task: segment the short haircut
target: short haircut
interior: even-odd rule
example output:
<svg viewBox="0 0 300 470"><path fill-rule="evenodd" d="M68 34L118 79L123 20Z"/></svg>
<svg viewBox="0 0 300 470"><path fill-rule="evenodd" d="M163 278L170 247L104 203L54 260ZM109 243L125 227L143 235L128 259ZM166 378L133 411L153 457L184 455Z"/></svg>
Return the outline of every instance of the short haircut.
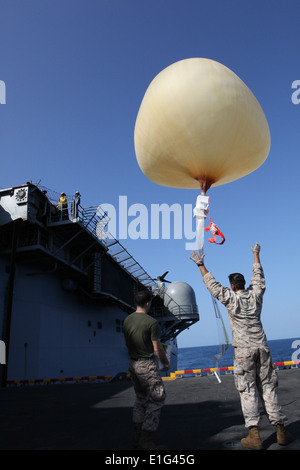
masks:
<svg viewBox="0 0 300 470"><path fill-rule="evenodd" d="M143 290L136 293L135 298L136 306L142 307L143 309L148 302L152 300L152 294L151 292L147 290Z"/></svg>
<svg viewBox="0 0 300 470"><path fill-rule="evenodd" d="M234 274L230 274L229 277L230 284L233 284L239 290L244 289L245 287L245 279L243 275L239 273L232 273Z"/></svg>

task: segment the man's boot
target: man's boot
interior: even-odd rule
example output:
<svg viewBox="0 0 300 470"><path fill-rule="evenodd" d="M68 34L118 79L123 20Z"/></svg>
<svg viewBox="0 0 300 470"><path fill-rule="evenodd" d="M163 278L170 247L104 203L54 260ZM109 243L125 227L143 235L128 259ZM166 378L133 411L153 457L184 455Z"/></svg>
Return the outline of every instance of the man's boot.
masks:
<svg viewBox="0 0 300 470"><path fill-rule="evenodd" d="M138 445L138 449L143 450L165 450L166 448L165 446L159 445L154 442L152 437L153 433L148 431L142 430L141 431L140 437Z"/></svg>
<svg viewBox="0 0 300 470"><path fill-rule="evenodd" d="M249 428L249 433L247 437L242 439L241 443L244 448L255 450L262 450L263 448L262 442L259 435L258 429L256 426L252 426L254 427Z"/></svg>
<svg viewBox="0 0 300 470"><path fill-rule="evenodd" d="M292 435L288 432L286 430L283 424L278 424L276 425L277 439L277 443L280 445L286 445L293 441L293 439Z"/></svg>

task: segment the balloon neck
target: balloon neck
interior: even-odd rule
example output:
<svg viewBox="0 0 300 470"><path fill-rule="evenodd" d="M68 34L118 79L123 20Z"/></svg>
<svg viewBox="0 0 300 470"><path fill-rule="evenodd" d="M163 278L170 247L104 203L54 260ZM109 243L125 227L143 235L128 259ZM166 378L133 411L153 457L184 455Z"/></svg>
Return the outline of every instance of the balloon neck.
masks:
<svg viewBox="0 0 300 470"><path fill-rule="evenodd" d="M213 183L213 181L206 178L198 177L200 178L196 178L200 185L201 191L201 195L206 195L206 193Z"/></svg>

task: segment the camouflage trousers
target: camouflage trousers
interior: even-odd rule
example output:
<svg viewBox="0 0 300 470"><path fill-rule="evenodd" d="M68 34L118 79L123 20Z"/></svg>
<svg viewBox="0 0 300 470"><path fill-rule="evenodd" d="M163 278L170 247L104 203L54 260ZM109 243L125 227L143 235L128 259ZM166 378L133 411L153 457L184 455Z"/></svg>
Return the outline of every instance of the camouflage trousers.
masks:
<svg viewBox="0 0 300 470"><path fill-rule="evenodd" d="M281 410L277 394L277 389L278 383L277 376L268 346L264 346L259 348L237 347L234 350L234 368L235 384L240 395L241 405L245 421L246 427L257 426L260 420L259 399L260 398L267 414L269 420L272 425L280 424L285 422L286 418Z"/></svg>
<svg viewBox="0 0 300 470"><path fill-rule="evenodd" d="M158 369L157 361L153 359L148 360L137 360L139 361L130 360L129 369L133 383L136 396L135 402L133 408L133 424L142 424L142 429L146 431L153 432L157 429L159 422L161 409L164 404L166 396L165 392L165 388Z"/></svg>

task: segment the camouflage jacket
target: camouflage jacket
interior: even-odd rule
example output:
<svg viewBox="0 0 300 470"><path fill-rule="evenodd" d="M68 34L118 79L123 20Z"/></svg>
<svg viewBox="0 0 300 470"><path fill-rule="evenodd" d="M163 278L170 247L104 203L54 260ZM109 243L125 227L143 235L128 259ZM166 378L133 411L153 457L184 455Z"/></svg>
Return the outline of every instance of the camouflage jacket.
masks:
<svg viewBox="0 0 300 470"><path fill-rule="evenodd" d="M259 263L254 263L252 269L253 272L250 285L247 289L234 292L229 287L224 287L218 283L210 272L204 275L203 280L209 292L225 306L228 312L232 335L232 345L235 347L256 347L265 346L267 342L261 321L261 314L263 299L263 295L265 291L265 282L263 270Z"/></svg>

